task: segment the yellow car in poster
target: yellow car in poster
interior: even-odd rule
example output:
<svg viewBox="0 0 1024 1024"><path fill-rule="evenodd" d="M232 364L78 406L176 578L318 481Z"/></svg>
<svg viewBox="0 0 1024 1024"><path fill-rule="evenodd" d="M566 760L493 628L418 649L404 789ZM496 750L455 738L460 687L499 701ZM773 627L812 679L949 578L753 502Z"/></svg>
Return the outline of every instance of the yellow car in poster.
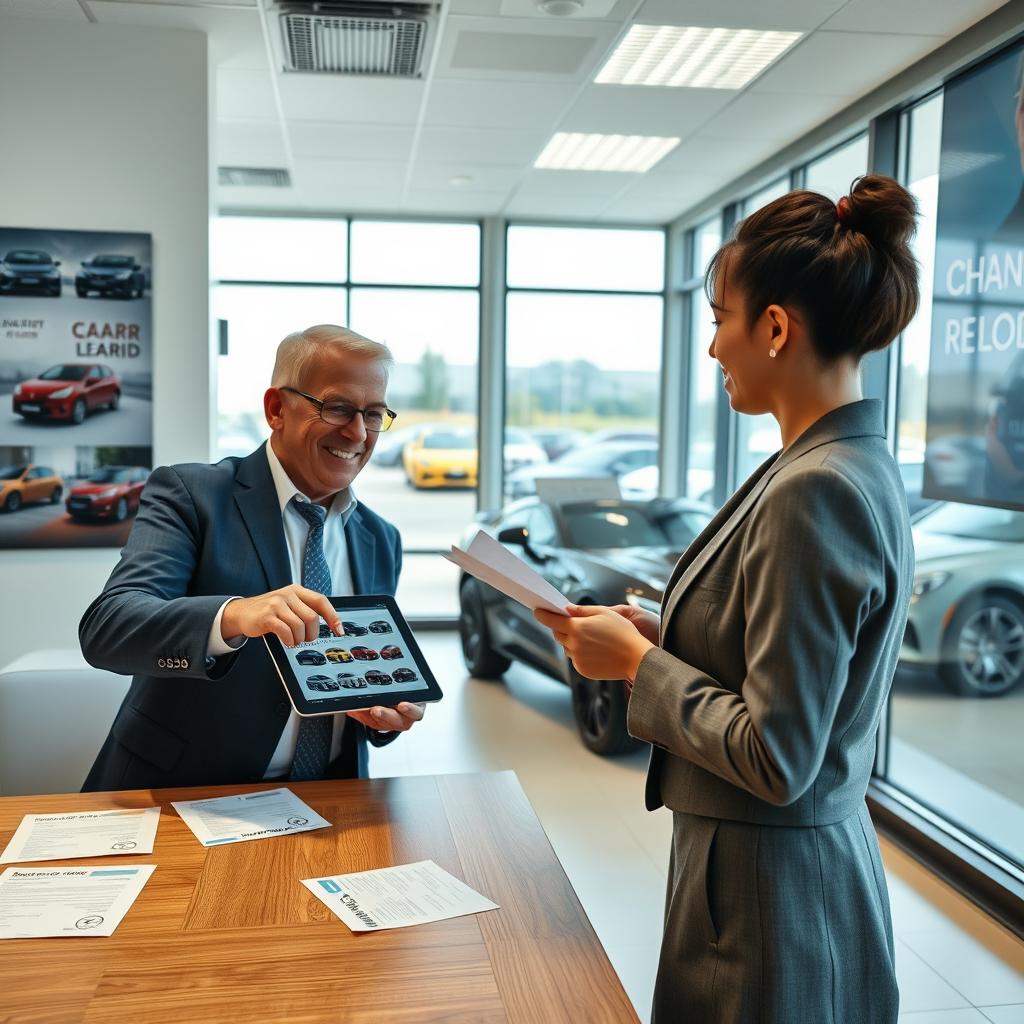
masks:
<svg viewBox="0 0 1024 1024"><path fill-rule="evenodd" d="M407 479L410 485L416 488L456 487L475 488L477 484L477 444L475 432L469 429L451 428L432 428L424 430L407 443L403 452L403 463Z"/></svg>

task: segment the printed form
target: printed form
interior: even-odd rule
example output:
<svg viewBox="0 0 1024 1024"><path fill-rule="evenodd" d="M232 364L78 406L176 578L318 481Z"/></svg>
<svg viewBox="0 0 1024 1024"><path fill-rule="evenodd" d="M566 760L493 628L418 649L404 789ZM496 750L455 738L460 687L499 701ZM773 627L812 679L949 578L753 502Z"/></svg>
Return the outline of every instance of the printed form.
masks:
<svg viewBox="0 0 1024 1024"><path fill-rule="evenodd" d="M207 847L268 838L327 827L331 825L287 788L279 788L271 790L204 800L171 802L174 808L202 844Z"/></svg>
<svg viewBox="0 0 1024 1024"><path fill-rule="evenodd" d="M160 815L160 807L107 810L41 815L26 815L0 857L0 864L57 859L152 853Z"/></svg>

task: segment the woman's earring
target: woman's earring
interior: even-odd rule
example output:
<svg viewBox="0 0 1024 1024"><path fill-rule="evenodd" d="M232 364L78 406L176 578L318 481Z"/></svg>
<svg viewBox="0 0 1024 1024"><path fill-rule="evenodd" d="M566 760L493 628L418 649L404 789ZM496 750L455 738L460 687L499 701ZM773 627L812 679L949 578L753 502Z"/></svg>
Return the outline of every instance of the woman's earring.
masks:
<svg viewBox="0 0 1024 1024"><path fill-rule="evenodd" d="M774 359L774 357L775 359L777 354L775 348L771 348L769 352L769 357Z"/></svg>

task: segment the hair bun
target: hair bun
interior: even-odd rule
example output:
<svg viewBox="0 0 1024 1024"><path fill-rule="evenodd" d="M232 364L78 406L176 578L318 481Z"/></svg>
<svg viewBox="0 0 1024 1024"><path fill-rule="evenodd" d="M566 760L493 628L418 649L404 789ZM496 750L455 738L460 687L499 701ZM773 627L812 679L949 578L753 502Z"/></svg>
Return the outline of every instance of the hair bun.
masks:
<svg viewBox="0 0 1024 1024"><path fill-rule="evenodd" d="M891 251L908 244L915 232L918 209L916 200L907 190L892 178L869 174L854 180L849 195L840 200L838 206L840 218L844 225L865 235L875 246Z"/></svg>

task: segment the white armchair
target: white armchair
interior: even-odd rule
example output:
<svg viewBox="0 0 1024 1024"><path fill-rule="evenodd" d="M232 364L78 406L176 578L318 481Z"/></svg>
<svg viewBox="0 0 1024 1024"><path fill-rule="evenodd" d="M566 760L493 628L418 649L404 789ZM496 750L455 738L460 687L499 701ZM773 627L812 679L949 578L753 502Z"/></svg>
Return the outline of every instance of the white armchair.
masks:
<svg viewBox="0 0 1024 1024"><path fill-rule="evenodd" d="M39 650L18 658L0 670L0 796L79 791L130 685L130 678L90 667L78 649Z"/></svg>

